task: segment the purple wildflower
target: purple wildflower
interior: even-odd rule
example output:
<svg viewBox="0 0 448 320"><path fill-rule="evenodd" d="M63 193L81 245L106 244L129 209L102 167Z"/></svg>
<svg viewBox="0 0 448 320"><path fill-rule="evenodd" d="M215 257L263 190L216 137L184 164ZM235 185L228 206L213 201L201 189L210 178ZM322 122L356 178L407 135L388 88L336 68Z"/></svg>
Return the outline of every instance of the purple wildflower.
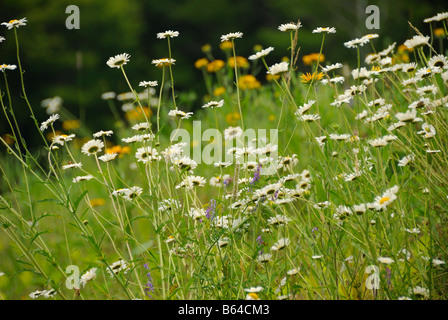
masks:
<svg viewBox="0 0 448 320"><path fill-rule="evenodd" d="M262 246L264 244L264 240L262 239L261 235L259 235L256 240L259 246Z"/></svg>
<svg viewBox="0 0 448 320"><path fill-rule="evenodd" d="M258 164L256 171L254 172L254 176L251 182L249 183L254 184L260 179L261 164Z"/></svg>
<svg viewBox="0 0 448 320"><path fill-rule="evenodd" d="M151 274L148 266L145 262L144 266L147 271L148 269L147 278L148 276L148 281L145 286L144 290L147 296L150 298L152 297L151 293L154 293L155 289L154 290L153 280L151 276Z"/></svg>
<svg viewBox="0 0 448 320"><path fill-rule="evenodd" d="M211 198L210 203L209 207L206 210L206 218L210 220L213 220L215 214L216 208L216 200L212 199Z"/></svg>

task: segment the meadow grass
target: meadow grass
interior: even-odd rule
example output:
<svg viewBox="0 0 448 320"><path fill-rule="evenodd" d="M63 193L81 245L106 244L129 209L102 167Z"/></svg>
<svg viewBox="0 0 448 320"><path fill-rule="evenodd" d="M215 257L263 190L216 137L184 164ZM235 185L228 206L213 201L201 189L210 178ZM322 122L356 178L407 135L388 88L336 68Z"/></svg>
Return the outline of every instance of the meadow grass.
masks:
<svg viewBox="0 0 448 320"><path fill-rule="evenodd" d="M430 22L437 31L426 37L420 34L399 46L395 42L387 48L375 48L376 33L343 43L359 62L347 72L341 63L325 64L326 59L337 61L325 48L325 38L336 32L336 28L317 28L313 33L323 40L313 55L300 55L301 22L280 25L279 36L290 37L291 45L283 61L271 61L269 54L274 48L259 48L247 58L237 47L244 34L237 32L221 36L219 59L214 57L210 46L203 46L204 57L194 63L203 76L207 93L201 106L188 105L188 98L175 91L177 31L165 31L156 36L167 43L167 57L151 61L161 74L158 80L134 79L125 66L133 61L128 53L110 57L104 70L129 86L129 92L102 94L106 117L114 116L115 126L88 136L86 127L65 109L59 97L43 100L49 119L37 119L27 97L19 47L21 32L26 32L26 19L9 21L6 41L16 42L17 65L1 65L3 76L0 98L8 133L2 136L0 199L0 297L4 299L394 299L447 299L447 166L448 58L431 44L446 41L446 14L437 14ZM15 116L19 106L12 105L11 95L21 95L31 115L29 123L17 123ZM32 125L42 144L38 149L30 149L22 136L23 127ZM243 139L249 129L270 131L266 139ZM8 77L20 77L22 92L10 92ZM298 58L311 67L307 73L296 67ZM371 45L372 53L362 58L359 48ZM171 139L172 133L188 139ZM203 150L214 150L206 159ZM194 150L200 150L200 158L194 158Z"/></svg>

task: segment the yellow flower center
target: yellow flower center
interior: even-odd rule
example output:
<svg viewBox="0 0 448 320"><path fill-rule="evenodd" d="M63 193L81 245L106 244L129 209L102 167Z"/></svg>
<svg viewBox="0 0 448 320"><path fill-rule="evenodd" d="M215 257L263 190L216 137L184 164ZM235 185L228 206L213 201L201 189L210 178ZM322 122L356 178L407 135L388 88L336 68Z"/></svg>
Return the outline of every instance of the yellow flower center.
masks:
<svg viewBox="0 0 448 320"><path fill-rule="evenodd" d="M254 300L259 300L259 298L257 294L255 293L249 293L248 296L249 296Z"/></svg>
<svg viewBox="0 0 448 320"><path fill-rule="evenodd" d="M381 198L379 203L382 204L390 200L390 198L388 197L384 197L382 198Z"/></svg>
<svg viewBox="0 0 448 320"><path fill-rule="evenodd" d="M16 19L12 19L14 20L10 20L9 23L10 24L12 24L18 22L18 20Z"/></svg>

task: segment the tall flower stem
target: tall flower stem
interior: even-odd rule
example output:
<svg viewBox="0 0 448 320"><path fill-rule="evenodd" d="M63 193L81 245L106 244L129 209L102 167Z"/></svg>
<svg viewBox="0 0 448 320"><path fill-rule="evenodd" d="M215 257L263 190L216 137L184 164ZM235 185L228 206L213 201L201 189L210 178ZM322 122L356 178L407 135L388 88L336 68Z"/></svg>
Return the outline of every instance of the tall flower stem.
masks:
<svg viewBox="0 0 448 320"><path fill-rule="evenodd" d="M235 44L233 38L232 41L232 46L234 61L234 66L235 78L236 84L235 82L237 94L237 102L241 119L241 122L243 131L245 130L244 123L243 115L241 107L240 94L239 86L238 83L239 83L238 74L237 61L236 57Z"/></svg>

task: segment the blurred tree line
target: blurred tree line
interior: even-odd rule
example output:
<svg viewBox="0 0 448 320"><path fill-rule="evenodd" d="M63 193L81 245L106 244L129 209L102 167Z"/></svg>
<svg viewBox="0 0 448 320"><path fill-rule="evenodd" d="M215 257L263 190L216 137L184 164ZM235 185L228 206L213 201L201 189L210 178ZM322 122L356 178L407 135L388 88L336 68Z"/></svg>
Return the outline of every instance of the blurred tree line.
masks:
<svg viewBox="0 0 448 320"><path fill-rule="evenodd" d="M180 31L180 36L172 40L173 57L177 60L173 70L177 92L190 92L190 105L186 109L200 107L205 89L200 71L194 68L195 60L204 56L200 48L205 44L211 44L215 57L225 57L219 48L220 35L239 31L244 33L243 39L237 41L237 54L248 57L256 44L276 47L268 60L268 64L276 63L284 56L288 55L289 37L277 29L280 24L300 20L304 26L298 36L302 55L319 51L321 36L312 34L314 27L336 26L337 33L326 38L324 52L328 63L343 62L355 63L355 54L343 46L344 42L369 33L379 33L380 37L375 43L377 49L381 50L396 40L399 45L414 34L408 24L408 20L425 34L429 34L429 26L423 23L423 19L448 9L445 0L427 2L414 0L379 1L355 0L207 0L166 0L162 1L112 0L1 0L0 22L27 17L27 26L19 29L20 48L27 92L39 121L47 120L47 114L39 107L41 100L58 95L63 98L65 107L94 131L109 128L108 120L111 116L106 104L100 97L103 92L112 91L119 93L129 91L120 72L107 66L106 62L109 57L124 52L131 54L131 60L126 69L132 83L137 89L139 81L161 80L161 71L151 64L152 59L168 57L166 40L158 40L155 34L168 30ZM18 119L32 129L27 107L19 95L20 85L18 73L10 71L7 75L14 94L14 105ZM13 32L1 25L0 34L7 40L0 44L0 63L17 64ZM380 30L368 30L365 25L366 17L365 8L372 3L380 8ZM68 30L65 25L68 16L65 12L67 5L77 5L80 10L80 30ZM0 135L9 132L3 114L0 118ZM1 79L0 84L3 90L4 84Z"/></svg>

